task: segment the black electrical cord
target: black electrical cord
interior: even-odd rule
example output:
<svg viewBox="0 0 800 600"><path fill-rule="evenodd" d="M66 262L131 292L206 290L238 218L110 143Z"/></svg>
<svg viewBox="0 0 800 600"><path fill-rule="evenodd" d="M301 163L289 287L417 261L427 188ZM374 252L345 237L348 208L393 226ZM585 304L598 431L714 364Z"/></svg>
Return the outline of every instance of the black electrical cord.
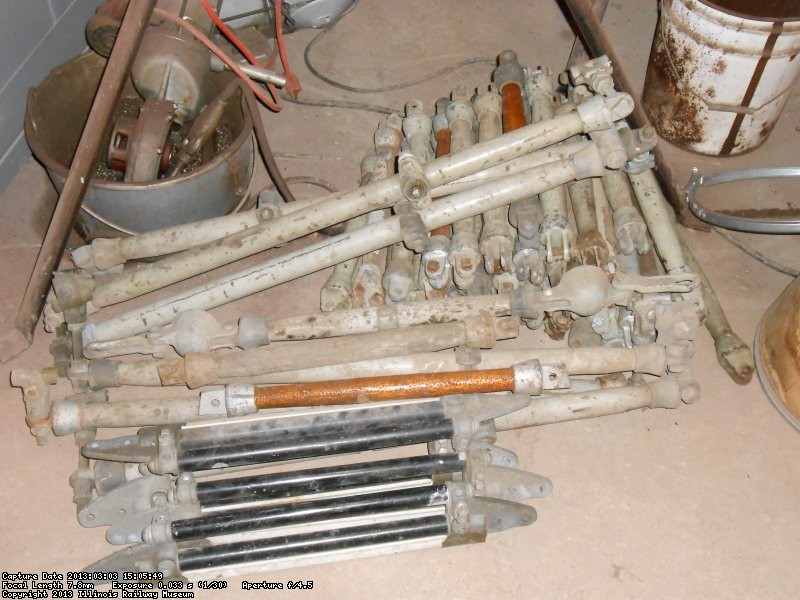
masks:
<svg viewBox="0 0 800 600"><path fill-rule="evenodd" d="M280 95L285 102L299 105L358 110L389 115L402 112L402 111L376 105L344 100L312 99L304 98L294 99L283 91Z"/></svg>
<svg viewBox="0 0 800 600"><path fill-rule="evenodd" d="M332 86L350 92L363 94L380 93L392 91L410 87L430 80L453 71L472 64L487 63L496 64L496 59L487 57L474 57L466 59L416 79L374 88L365 88L348 85L335 80L319 71L312 63L310 55L313 48L324 36L328 35L343 18L354 10L358 4L358 0L354 0L353 4L325 29L324 29L313 38L306 47L304 53L304 61L309 71L318 78Z"/></svg>
<svg viewBox="0 0 800 600"><path fill-rule="evenodd" d="M733 245L765 266L780 273L794 278L800 276L800 271L794 269L790 267L781 264L771 259L765 255L742 241L728 231L717 228L712 228L712 230Z"/></svg>
<svg viewBox="0 0 800 600"><path fill-rule="evenodd" d="M274 183L277 190L286 202L294 202L295 198L283 177L278 166L269 144L266 132L261 114L253 92L246 86L242 84L241 86L248 109L250 113L256 138L266 167L269 174Z"/></svg>

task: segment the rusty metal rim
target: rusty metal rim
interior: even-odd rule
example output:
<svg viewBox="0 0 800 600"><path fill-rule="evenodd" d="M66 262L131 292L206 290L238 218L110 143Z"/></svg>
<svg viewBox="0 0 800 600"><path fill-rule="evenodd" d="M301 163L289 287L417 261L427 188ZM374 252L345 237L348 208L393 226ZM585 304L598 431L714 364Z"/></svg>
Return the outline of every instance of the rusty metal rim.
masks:
<svg viewBox="0 0 800 600"><path fill-rule="evenodd" d="M669 13L669 23L674 29L695 41L701 41L703 45L709 48L733 55L753 57L758 55L752 52L745 52L738 46L718 43L707 36L701 35L698 31L687 26L677 16L671 6L668 6L670 0L666 0L663 4L662 13ZM743 30L749 34L767 36L775 33L775 25L782 23L778 21L765 21L765 27L757 29ZM779 33L795 35L800 33L800 20L788 22L795 23L794 27L781 26ZM727 27L728 25L706 13L693 13L716 26ZM792 50L787 50L781 53L775 52L770 53L770 58L780 58L793 56ZM664 18L659 23L658 28L664 28Z"/></svg>
<svg viewBox="0 0 800 600"><path fill-rule="evenodd" d="M782 17L762 15L755 15L746 13L732 9L712 0L699 0L698 3L707 7L732 16L748 20L770 23L780 23L800 21L800 10L797 15Z"/></svg>

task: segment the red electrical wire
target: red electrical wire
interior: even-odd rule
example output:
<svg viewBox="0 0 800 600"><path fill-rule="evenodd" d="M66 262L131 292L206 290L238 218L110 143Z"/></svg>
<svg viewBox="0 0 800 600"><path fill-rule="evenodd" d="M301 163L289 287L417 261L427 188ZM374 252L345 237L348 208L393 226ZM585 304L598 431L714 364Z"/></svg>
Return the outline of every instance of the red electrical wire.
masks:
<svg viewBox="0 0 800 600"><path fill-rule="evenodd" d="M216 26L223 34L239 51L248 61L251 65L258 65L256 58L249 50L227 26L221 19L216 12L211 6L207 0L200 0L204 9Z"/></svg>
<svg viewBox="0 0 800 600"><path fill-rule="evenodd" d="M256 58L245 45L223 21L209 3L208 0L200 0L204 9L220 32L234 45L250 64L260 66ZM271 107L268 103L267 106L273 110L280 110L280 106L277 102L279 95L278 91L272 84L266 83L266 86L275 100ZM263 98L257 92L256 94L263 103ZM287 72L287 83L288 85L289 77Z"/></svg>
<svg viewBox="0 0 800 600"><path fill-rule="evenodd" d="M277 44L286 80L284 88L289 95L295 100L302 88L298 79L291 70L288 61L285 48L282 27L282 13L281 15L282 0L275 0L275 27ZM201 0L204 2L207 0Z"/></svg>
<svg viewBox="0 0 800 600"><path fill-rule="evenodd" d="M270 109L276 112L280 111L282 107L270 98L261 87L255 84L239 67L236 62L223 51L195 26L174 14L155 7L154 14L166 19L185 29L195 37L212 52L216 55L238 76L239 76L261 102ZM268 86L275 95L277 98L277 92L272 86Z"/></svg>

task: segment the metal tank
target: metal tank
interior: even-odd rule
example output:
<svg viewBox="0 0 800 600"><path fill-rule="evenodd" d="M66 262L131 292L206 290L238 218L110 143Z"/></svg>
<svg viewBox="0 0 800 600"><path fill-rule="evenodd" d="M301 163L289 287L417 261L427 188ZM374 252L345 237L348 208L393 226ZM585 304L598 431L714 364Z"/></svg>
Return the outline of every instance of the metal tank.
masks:
<svg viewBox="0 0 800 600"><path fill-rule="evenodd" d="M228 214L244 204L254 165L254 143L252 139L252 121L243 103L230 101L220 123L231 133L228 147L192 170L175 177L143 183L134 183L93 178L86 193L77 225L80 231L86 236L139 233ZM25 121L25 135L33 153L46 168L51 179L59 191L62 187L105 64L105 59L90 52L59 65L36 87L29 91ZM231 74L211 73L208 82L208 97L214 97L230 80ZM123 93L123 97L138 97L130 80Z"/></svg>

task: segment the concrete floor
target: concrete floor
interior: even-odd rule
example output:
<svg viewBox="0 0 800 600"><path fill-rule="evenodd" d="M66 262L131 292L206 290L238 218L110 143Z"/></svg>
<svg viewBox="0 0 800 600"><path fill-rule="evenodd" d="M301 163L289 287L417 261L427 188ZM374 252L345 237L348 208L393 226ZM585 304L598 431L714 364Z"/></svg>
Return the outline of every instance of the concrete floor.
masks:
<svg viewBox="0 0 800 600"><path fill-rule="evenodd" d="M743 388L732 383L717 365L710 337L701 333L693 369L703 389L701 402L672 411L657 410L507 433L499 441L519 454L521 467L551 477L554 494L534 503L540 518L534 526L491 536L485 544L358 560L251 577L250 581L314 580L314 591L296 592L326 598L534 597L553 598L794 598L800 585L800 514L797 497L800 481L800 437L772 408L756 380ZM395 0L391 2L365 2L316 48L317 63L327 73L356 85L381 85L409 79L470 56L491 56L513 47L528 66L549 65L556 71L564 65L574 38L555 2L447 0ZM26 429L20 391L1 385L4 417L0 426L0 451L4 457L4 485L0 486L0 570L64 572L81 568L111 551L100 530L84 530L76 523L68 481L76 456L71 439L58 439L39 449ZM287 106L281 115L267 117L272 143L286 175L315 174L344 189L356 183L359 163L380 116L366 112ZM757 263L714 234L684 232L740 335L750 341L759 318L790 279ZM46 210L28 208L54 200L41 168L31 160L0 201L9 218L0 223L0 311L9 318L37 251L33 242L46 223ZM309 75L302 64L302 50L314 33L302 31L288 38L289 55L304 87L304 96L361 100L401 108L406 99L421 98L428 105L459 83L471 88L488 84L491 66L477 64L406 90L365 96L339 92ZM677 177L688 177L690 166L699 164L708 172L745 166L796 164L796 145L800 122L800 94L795 92L770 140L759 150L742 158L720 160L696 156L667 147ZM641 86L656 18L655 1L611 2L605 21L631 77ZM248 301L276 315L315 309L324 272L258 296ZM761 183L724 199L740 206L783 206L796 203L791 187ZM778 260L800 268L798 237L742 236ZM0 369L0 381L7 382L10 368L46 366L50 337L40 330L32 348ZM232 579L226 592L200 593L196 596L226 598L242 595L240 579Z"/></svg>

